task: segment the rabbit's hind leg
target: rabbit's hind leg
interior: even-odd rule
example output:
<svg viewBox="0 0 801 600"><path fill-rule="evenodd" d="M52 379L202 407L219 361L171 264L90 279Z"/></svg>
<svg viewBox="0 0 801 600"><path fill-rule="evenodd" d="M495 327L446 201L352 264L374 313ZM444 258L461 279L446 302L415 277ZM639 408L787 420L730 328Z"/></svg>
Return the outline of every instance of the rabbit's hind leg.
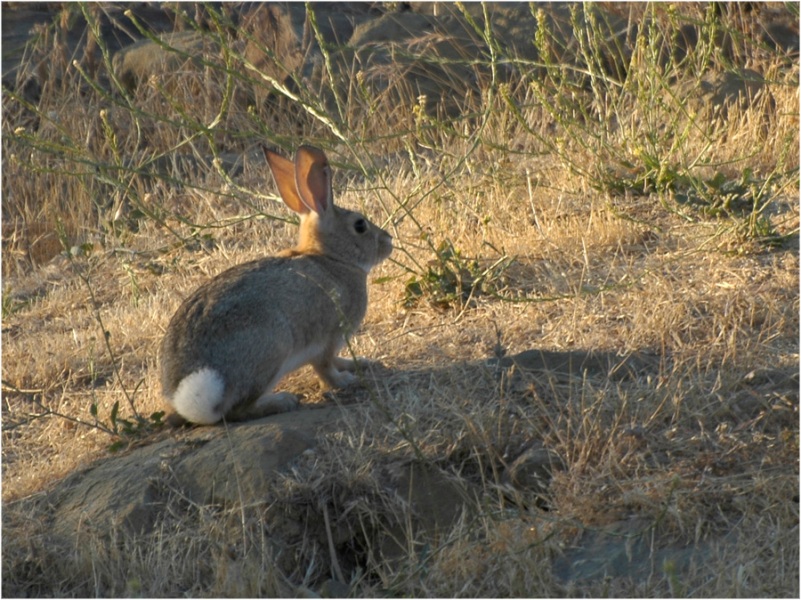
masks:
<svg viewBox="0 0 801 600"><path fill-rule="evenodd" d="M245 421L296 410L300 404L297 396L289 392L272 393L268 392L259 397L252 402L241 404L233 408L226 416L226 421Z"/></svg>

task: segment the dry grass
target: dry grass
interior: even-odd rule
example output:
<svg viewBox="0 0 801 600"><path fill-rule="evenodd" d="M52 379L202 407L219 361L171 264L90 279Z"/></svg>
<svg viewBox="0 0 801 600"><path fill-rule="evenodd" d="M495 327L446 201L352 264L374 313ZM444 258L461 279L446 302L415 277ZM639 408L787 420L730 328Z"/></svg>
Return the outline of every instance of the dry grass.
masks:
<svg viewBox="0 0 801 600"><path fill-rule="evenodd" d="M225 73L211 69L177 74L196 85L144 85L131 100L116 100L92 90L65 58L60 78L52 68L36 105L7 92L3 100L3 593L12 595L243 596L316 592L334 569L325 546L284 531L295 546L280 555L265 539L267 528L296 519L319 522L325 505L359 544L343 560L352 595L487 596L798 596L798 289L798 62L747 42L732 56L702 43L685 63L658 65L656 42L643 33L624 86L605 75L577 82L545 59L536 72L516 64L518 83L489 87L464 116L442 121L424 112L414 96L380 111L383 96L352 96L336 128L297 109L286 97L250 112L237 94L211 135L189 121L211 122L225 102ZM171 314L196 285L231 265L287 247L295 235L253 150L264 140L291 148L302 140L324 144L338 165L335 178L341 204L362 209L392 230L398 250L374 273L369 314L354 349L383 363L370 395L338 429L320 437L318 451L299 460L264 507L183 507L144 542L121 538L109 547L91 539L73 549L48 548L44 529L14 504L109 451L112 407L126 420L160 411L155 349ZM455 525L384 564L370 544L406 525L403 503L381 492L387 468L420 459L479 493ZM666 562L648 577L564 581L552 568L582 537L622 522L647 533L654 548L700 546L705 558L679 574ZM663 358L658 370L629 381L494 371L483 363L500 351L512 354L531 348L655 353ZM721 112L692 101L698 73L728 73L745 62L767 80L758 97ZM504 466L535 442L561 458L545 500L528 489L511 496L500 480ZM748 17L744 12L718 16L694 6L650 9L663 44L679 24L719 18L718 26L736 33ZM159 176L145 177L155 155L182 154L205 166L189 172L174 164ZM224 152L247 157L241 173L230 178L208 162ZM303 369L283 384L320 402L313 376ZM30 56L60 60L57 35L33 46ZM710 183L718 173L730 192L729 205L714 204L726 194ZM134 438L140 445L160 433L145 427ZM369 100L375 122L360 118Z"/></svg>

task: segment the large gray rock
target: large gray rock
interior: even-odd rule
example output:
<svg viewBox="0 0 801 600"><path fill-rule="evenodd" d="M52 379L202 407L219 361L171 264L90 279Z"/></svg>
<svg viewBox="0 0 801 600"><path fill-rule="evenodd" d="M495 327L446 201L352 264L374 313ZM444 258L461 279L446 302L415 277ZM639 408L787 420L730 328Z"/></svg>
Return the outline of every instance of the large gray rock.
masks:
<svg viewBox="0 0 801 600"><path fill-rule="evenodd" d="M35 522L35 540L28 555L24 551L25 541L4 540L4 549L14 553L12 575L4 594L27 588L25 570L37 568L43 552L56 570L67 574L78 586L91 579L91 569L83 559L88 556L108 557L116 547L147 548L163 535L176 539L190 531L215 539L210 543L235 546L252 526L264 533L273 565L286 574L304 571L322 555L336 562L345 580L366 561L374 565L402 559L412 539L433 539L447 534L468 505L475 504L476 490L467 490L467 483L426 462L388 455L375 457L356 481L346 465L332 471L322 438L348 428L347 421L359 417L360 408L331 406L307 409L235 425L167 431L163 439L99 461L67 477L51 489L4 506L3 521L6 530L22 531L25 522ZM228 537L225 524L231 518L238 522ZM237 565L233 554L222 562ZM338 453L338 460L348 461L348 457Z"/></svg>
<svg viewBox="0 0 801 600"><path fill-rule="evenodd" d="M255 421L228 427L212 427L178 431L166 439L99 462L64 479L50 494L48 502L54 533L69 539L86 530L101 532L120 530L133 535L146 534L152 530L172 496L176 495L196 505L228 505L257 502L266 498L278 470L313 446L317 429L337 417L340 411L335 406L280 415L267 422Z"/></svg>
<svg viewBox="0 0 801 600"><path fill-rule="evenodd" d="M336 430L350 411L336 406L307 409L225 427L221 426L167 431L164 439L97 462L69 476L42 495L16 503L12 513L34 513L49 523L54 542L71 545L88 536L102 540L114 533L125 538L148 536L180 503L203 507L212 506L225 508L263 506L276 540L292 541L297 536L315 535L325 544L329 533L322 521L319 505L308 507L305 503L268 505L271 498L275 499L277 481L290 465L315 448L322 430ZM384 493L406 507L412 519L414 534L444 532L455 522L470 497L462 482L447 476L434 466L388 456L374 474ZM399 547L382 541L379 549L385 557L399 557L407 531L405 522L387 525ZM354 534L351 528L341 524L332 534L336 545L346 544ZM331 519L336 523L338 515L332 514Z"/></svg>

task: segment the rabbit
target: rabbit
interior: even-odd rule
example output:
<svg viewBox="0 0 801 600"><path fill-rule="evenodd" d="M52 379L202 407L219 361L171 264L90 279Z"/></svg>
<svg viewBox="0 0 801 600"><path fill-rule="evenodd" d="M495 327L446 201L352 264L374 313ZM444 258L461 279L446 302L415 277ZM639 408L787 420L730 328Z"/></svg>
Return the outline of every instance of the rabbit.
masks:
<svg viewBox="0 0 801 600"><path fill-rule="evenodd" d="M174 425L185 423L204 424L252 419L297 409L299 399L289 392L273 393L272 389L282 376L310 363L321 380L329 387L340 388L355 382L356 361L337 356L349 335L359 328L367 308L367 273L392 253L392 236L360 214L334 205L331 170L324 151L304 144L297 150L294 162L263 148L284 204L300 215L299 244L276 255L241 264L227 270L205 283L183 302L170 321L160 347L160 378L165 401L174 411L167 420Z"/></svg>

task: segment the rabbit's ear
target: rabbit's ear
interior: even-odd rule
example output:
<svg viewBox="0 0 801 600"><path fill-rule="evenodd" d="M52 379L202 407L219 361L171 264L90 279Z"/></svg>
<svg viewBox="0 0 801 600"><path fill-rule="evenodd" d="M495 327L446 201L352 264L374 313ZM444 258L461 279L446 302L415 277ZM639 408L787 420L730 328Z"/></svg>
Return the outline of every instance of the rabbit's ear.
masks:
<svg viewBox="0 0 801 600"><path fill-rule="evenodd" d="M327 213L333 203L331 172L326 156L323 151L315 147L304 145L298 149L295 160L295 173L297 189L302 201L308 208L321 215Z"/></svg>
<svg viewBox="0 0 801 600"><path fill-rule="evenodd" d="M303 202L298 194L295 179L295 166L291 161L271 151L262 146L266 158L270 167L282 198L286 205L295 212L301 214L309 213L309 207Z"/></svg>

